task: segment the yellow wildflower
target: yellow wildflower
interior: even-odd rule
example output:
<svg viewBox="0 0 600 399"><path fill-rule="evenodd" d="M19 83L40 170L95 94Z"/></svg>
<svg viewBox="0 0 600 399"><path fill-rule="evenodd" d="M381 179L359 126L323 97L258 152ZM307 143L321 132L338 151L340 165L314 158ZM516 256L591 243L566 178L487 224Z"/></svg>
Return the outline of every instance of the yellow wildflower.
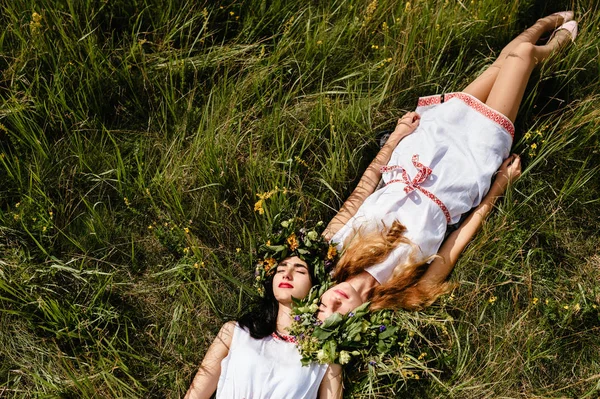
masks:
<svg viewBox="0 0 600 399"><path fill-rule="evenodd" d="M20 219L20 215L18 214L14 214L13 218L16 222L17 221Z"/></svg>
<svg viewBox="0 0 600 399"><path fill-rule="evenodd" d="M20 202L19 202L15 204L15 208L18 208L20 206Z"/></svg>
<svg viewBox="0 0 600 399"><path fill-rule="evenodd" d="M293 233L287 238L287 242L289 246L291 251L295 251L298 247L299 244L298 243L295 233Z"/></svg>
<svg viewBox="0 0 600 399"><path fill-rule="evenodd" d="M153 229L153 227L154 226L150 225L148 227L149 230Z"/></svg>
<svg viewBox="0 0 600 399"><path fill-rule="evenodd" d="M536 305L538 303L539 299L540 298L534 297L532 301L533 305Z"/></svg>
<svg viewBox="0 0 600 399"><path fill-rule="evenodd" d="M563 309L568 310L569 309L569 305L565 305L564 304Z"/></svg>
<svg viewBox="0 0 600 399"><path fill-rule="evenodd" d="M190 250L190 248L189 247L185 247L183 250L184 254L187 255L189 254Z"/></svg>
<svg viewBox="0 0 600 399"><path fill-rule="evenodd" d="M242 249L238 247L237 249L236 247L236 253L239 253L241 250Z"/></svg>
<svg viewBox="0 0 600 399"><path fill-rule="evenodd" d="M292 16L284 23L283 35L287 35L290 31L294 21L294 16Z"/></svg>
<svg viewBox="0 0 600 399"><path fill-rule="evenodd" d="M378 0L372 0L367 7L365 11L364 19L362 25L365 26L372 18L374 13L377 8L378 4Z"/></svg>
<svg viewBox="0 0 600 399"><path fill-rule="evenodd" d="M307 162L300 158L301 157L295 156L295 160L300 164L306 167L308 167L308 166ZM318 42L317 42L318 44L320 43Z"/></svg>
<svg viewBox="0 0 600 399"><path fill-rule="evenodd" d="M428 354L424 352L420 354L418 358L418 360L420 360L424 359L427 355Z"/></svg>
<svg viewBox="0 0 600 399"><path fill-rule="evenodd" d="M495 302L497 299L497 297L492 295L488 300L489 303L491 304L495 303Z"/></svg>
<svg viewBox="0 0 600 399"><path fill-rule="evenodd" d="M124 201L125 205L129 207L130 205L130 203L127 197L124 197Z"/></svg>
<svg viewBox="0 0 600 399"><path fill-rule="evenodd" d="M407 1L405 5L405 12L409 12L411 9L411 5L410 1Z"/></svg>
<svg viewBox="0 0 600 399"><path fill-rule="evenodd" d="M577 303L573 308L575 312L579 312L581 308L581 307L579 303Z"/></svg>
<svg viewBox="0 0 600 399"><path fill-rule="evenodd" d="M185 234L189 234L189 228L185 227L187 228L184 228L184 232Z"/></svg>
<svg viewBox="0 0 600 399"><path fill-rule="evenodd" d="M30 28L32 32L33 33L37 33L39 29L40 29L42 25L41 24L42 16L38 13L33 11L32 16L32 20L30 23Z"/></svg>
<svg viewBox="0 0 600 399"><path fill-rule="evenodd" d="M265 267L264 265L264 269L266 273L267 272L272 268L277 265L277 261L273 258L268 258L264 260Z"/></svg>
<svg viewBox="0 0 600 399"><path fill-rule="evenodd" d="M322 44L322 40L318 40L316 43L317 45L321 45Z"/></svg>
<svg viewBox="0 0 600 399"><path fill-rule="evenodd" d="M535 150L537 148L537 144L536 143L532 143L530 147L531 147L532 150Z"/></svg>
<svg viewBox="0 0 600 399"><path fill-rule="evenodd" d="M264 213L263 203L264 201L265 200L261 199L255 203L254 207L254 211L259 213L261 215L265 214Z"/></svg>
<svg viewBox="0 0 600 399"><path fill-rule="evenodd" d="M335 246L329 246L327 254L327 258L328 260L332 260L337 254L337 250Z"/></svg>
<svg viewBox="0 0 600 399"><path fill-rule="evenodd" d="M231 11L229 12L230 16L234 16L235 14L235 12L233 11Z"/></svg>

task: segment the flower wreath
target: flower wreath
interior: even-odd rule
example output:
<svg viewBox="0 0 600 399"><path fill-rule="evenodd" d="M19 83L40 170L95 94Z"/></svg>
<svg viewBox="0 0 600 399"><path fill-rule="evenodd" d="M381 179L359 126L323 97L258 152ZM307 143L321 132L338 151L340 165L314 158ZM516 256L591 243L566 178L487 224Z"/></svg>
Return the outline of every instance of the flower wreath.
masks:
<svg viewBox="0 0 600 399"><path fill-rule="evenodd" d="M273 232L267 238L267 242L258 248L258 260L255 270L255 287L260 295L264 295L263 283L275 272L278 263L289 257L297 256L308 264L313 266L313 273L317 280L315 284L328 280L330 271L338 258L336 247L328 243L322 235L325 228L324 222L320 221L311 229L299 226L303 220L299 218L291 218L280 223L275 219Z"/></svg>
<svg viewBox="0 0 600 399"><path fill-rule="evenodd" d="M322 322L317 319L316 314L322 294L332 285L330 281L319 287L313 287L308 296L302 300L294 299L292 310L293 323L289 329L290 335L295 337L303 366L313 362L322 363L335 363L343 365L355 360L369 367L373 367L382 362L385 355L389 354L400 355L403 362L403 375L407 378L419 379L419 371L427 370L425 363L431 349L419 350L420 340L418 327L408 319L412 316L403 311L399 313L389 310L369 311L369 302L363 304L345 315L335 313ZM429 325L435 325L444 329L443 321L429 319L424 322ZM408 320L399 320L406 317Z"/></svg>

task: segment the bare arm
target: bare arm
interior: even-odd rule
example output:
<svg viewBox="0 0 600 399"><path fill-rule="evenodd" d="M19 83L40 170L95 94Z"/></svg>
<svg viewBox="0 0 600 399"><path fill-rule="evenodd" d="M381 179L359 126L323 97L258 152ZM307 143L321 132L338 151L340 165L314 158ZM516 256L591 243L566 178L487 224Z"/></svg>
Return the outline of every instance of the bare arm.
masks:
<svg viewBox="0 0 600 399"><path fill-rule="evenodd" d="M329 223L324 232L325 239L330 240L336 232L348 222L369 195L374 192L381 178L381 167L387 165L394 149L402 139L413 132L419 124L419 115L414 112L409 112L399 119L396 128L378 154L365 171L357 186L336 215Z"/></svg>
<svg viewBox="0 0 600 399"><path fill-rule="evenodd" d="M438 252L439 257L433 260L424 274L418 282L419 285L439 285L445 281L453 269L460 255L471 240L493 208L496 201L499 197L503 195L509 183L519 177L521 172L520 159L517 155L512 155L504 161L500 168L497 176L484 199L462 224L459 228L449 235L444 242Z"/></svg>
<svg viewBox="0 0 600 399"><path fill-rule="evenodd" d="M319 389L319 399L341 399L343 391L342 386L342 369L340 365L336 364L331 364L328 368Z"/></svg>
<svg viewBox="0 0 600 399"><path fill-rule="evenodd" d="M221 361L227 356L232 340L235 322L229 322L223 325L217 336L209 348L190 387L183 399L208 399L216 390L221 371Z"/></svg>

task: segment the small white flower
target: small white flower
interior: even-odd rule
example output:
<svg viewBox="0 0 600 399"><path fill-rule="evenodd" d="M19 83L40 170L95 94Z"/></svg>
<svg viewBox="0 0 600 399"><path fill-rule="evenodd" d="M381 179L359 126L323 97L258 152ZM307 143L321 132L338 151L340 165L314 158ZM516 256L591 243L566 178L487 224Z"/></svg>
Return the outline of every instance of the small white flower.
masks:
<svg viewBox="0 0 600 399"><path fill-rule="evenodd" d="M351 359L351 354L346 351L342 350L339 355L339 364L343 365L348 363Z"/></svg>
<svg viewBox="0 0 600 399"><path fill-rule="evenodd" d="M327 356L324 351L325 350L321 349L317 352L317 358L320 362L324 362L326 360Z"/></svg>

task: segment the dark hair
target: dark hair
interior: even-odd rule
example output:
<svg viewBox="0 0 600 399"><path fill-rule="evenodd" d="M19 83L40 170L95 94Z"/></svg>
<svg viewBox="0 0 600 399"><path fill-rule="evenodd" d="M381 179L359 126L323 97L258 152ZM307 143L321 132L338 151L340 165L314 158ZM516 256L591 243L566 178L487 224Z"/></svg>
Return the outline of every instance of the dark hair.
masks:
<svg viewBox="0 0 600 399"><path fill-rule="evenodd" d="M274 295L272 283L275 273L264 280L263 286L264 292L264 296L255 301L250 311L242 315L238 320L239 326L249 331L251 337L257 339L261 339L270 335L276 331L276 323L279 305ZM314 274L314 269L313 265L308 264L310 280L313 285L317 282L316 278Z"/></svg>

